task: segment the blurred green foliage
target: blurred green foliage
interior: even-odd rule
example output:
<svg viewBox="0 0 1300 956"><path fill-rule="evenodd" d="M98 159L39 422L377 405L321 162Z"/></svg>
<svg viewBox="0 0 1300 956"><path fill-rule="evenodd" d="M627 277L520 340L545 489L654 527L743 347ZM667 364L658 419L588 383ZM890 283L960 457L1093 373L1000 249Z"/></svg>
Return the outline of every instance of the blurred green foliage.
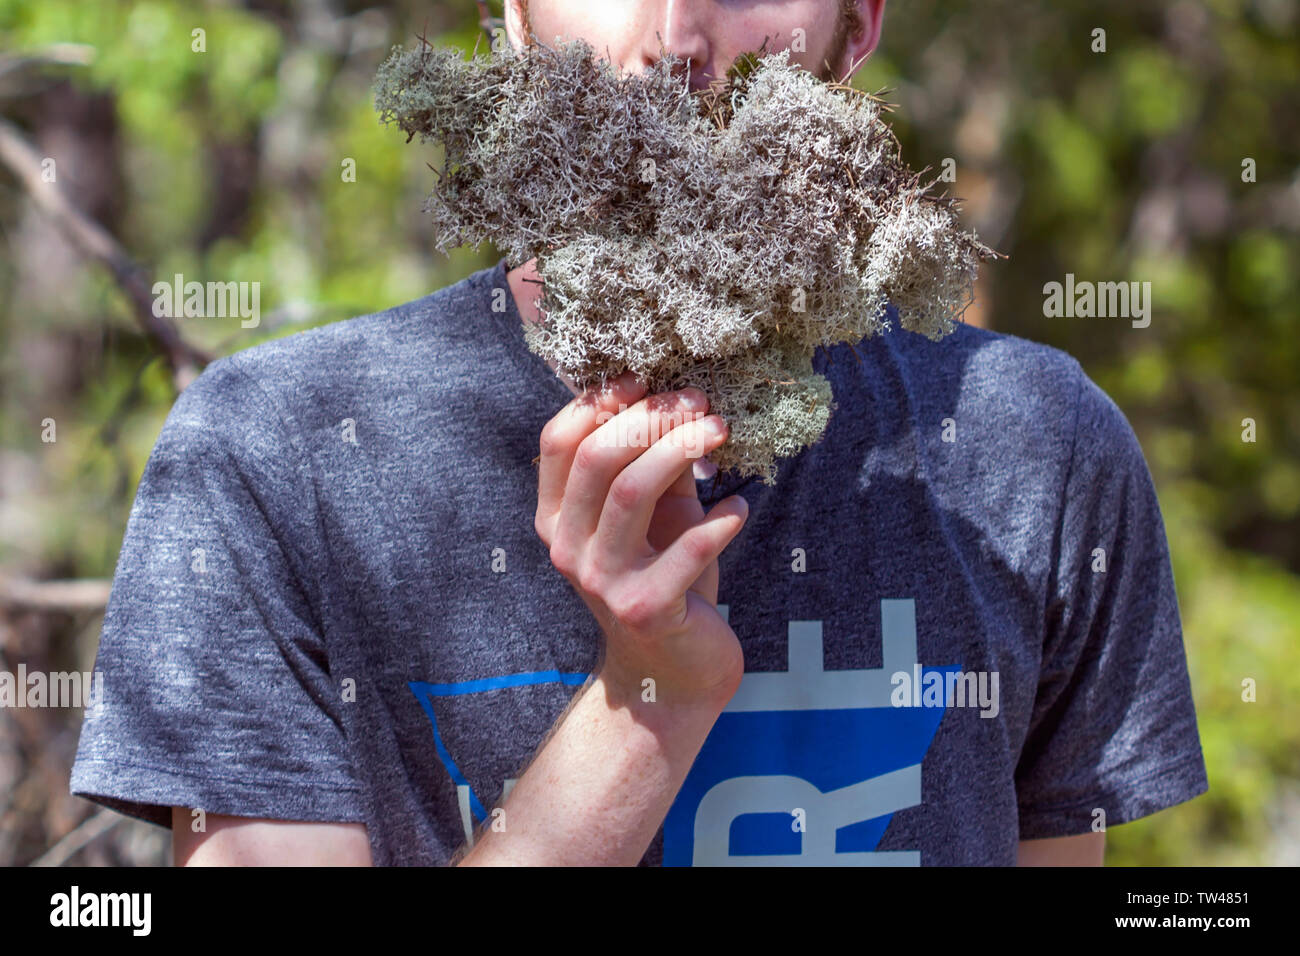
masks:
<svg viewBox="0 0 1300 956"><path fill-rule="evenodd" d="M855 78L862 88L895 87L903 154L914 165L957 159L956 196L984 198L980 219L999 231L986 239L1011 258L986 270L992 327L1068 350L1126 412L1147 454L1164 510L1211 788L1205 797L1109 832L1108 861L1119 864L1268 863L1297 860L1295 782L1300 776L1300 363L1297 231L1300 227L1300 13L1294 2L1033 3L992 0L979 4L913 0L887 15L882 48ZM1082 279L1150 281L1155 306L1150 328L1136 329L1123 319L1045 319L1042 286L1069 272ZM1246 417L1256 422L1257 441L1241 440ZM1254 159L1256 182L1243 182L1243 159ZM1255 702L1242 700L1245 679L1257 682ZM1093 52L1096 28L1105 29L1106 52Z"/></svg>
<svg viewBox="0 0 1300 956"><path fill-rule="evenodd" d="M914 167L957 161L951 192L966 199L968 218L1009 259L986 267L980 294L990 326L1073 353L1130 417L1148 457L1164 509L1211 786L1208 796L1109 832L1109 861L1122 864L1297 862L1300 842L1294 811L1300 763L1300 341L1297 337L1300 207L1300 11L1295 0L989 1L910 0L888 7L882 45L854 79L864 89L890 88L904 158ZM392 43L409 43L416 31L469 48L478 31L473 3L335 3L343 30L309 19L312 4L190 2L186 0L0 0L0 56L71 42L95 48L89 66L27 68L0 76L0 110L39 142L68 96L94 97L110 115L111 150L61 157L61 172L135 258L159 277L261 281L263 326L244 331L235 320L182 320L185 336L217 353L420 297L496 260L491 250L436 257L421 206L437 159L376 122L369 84ZM39 478L7 492L28 520L0 536L0 563L48 576L109 576L142 466L176 393L112 279L90 266L34 282L29 224L18 188L0 174L2 447L39 463ZM1080 279L1151 281L1155 306L1150 328L1134 329L1124 319L1046 319L1042 286L1069 273ZM48 415L59 421L59 442L42 446L39 422ZM192 30L206 30L206 53L192 53ZM1241 440L1246 417L1256 422L1257 442ZM1241 699L1247 678L1258 684L1254 703ZM1105 30L1106 52L1093 52L1097 28ZM356 161L356 182L341 176L347 159ZM1256 182L1242 181L1246 159L1254 161Z"/></svg>

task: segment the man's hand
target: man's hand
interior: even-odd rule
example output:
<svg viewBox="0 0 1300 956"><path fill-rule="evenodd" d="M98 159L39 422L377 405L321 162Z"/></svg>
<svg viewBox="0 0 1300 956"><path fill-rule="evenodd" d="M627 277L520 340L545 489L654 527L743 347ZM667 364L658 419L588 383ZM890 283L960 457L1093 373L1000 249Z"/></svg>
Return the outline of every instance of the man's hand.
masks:
<svg viewBox="0 0 1300 956"><path fill-rule="evenodd" d="M737 637L717 611L718 556L741 529L749 509L741 496L728 497L705 515L696 492L691 464L726 441L726 425L718 415L707 415L708 396L695 388L649 396L629 373L602 391L589 390L561 410L542 430L536 531L550 550L551 562L569 580L596 618L606 638L601 673L615 688L638 692L645 677L654 678L658 694L728 698L738 686L745 666Z"/></svg>

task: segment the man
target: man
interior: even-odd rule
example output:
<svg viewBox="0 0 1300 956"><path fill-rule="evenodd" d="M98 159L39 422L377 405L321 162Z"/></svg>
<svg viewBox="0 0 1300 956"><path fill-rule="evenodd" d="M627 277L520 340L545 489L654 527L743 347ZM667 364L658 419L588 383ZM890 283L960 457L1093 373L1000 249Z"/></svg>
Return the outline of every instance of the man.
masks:
<svg viewBox="0 0 1300 956"><path fill-rule="evenodd" d="M1065 353L964 325L938 343L899 329L818 356L839 405L823 440L781 464L775 487L707 472L701 459L725 440L725 426L697 390L650 397L628 377L579 397L524 346L523 323L538 320L531 264L500 264L414 303L259 346L214 363L177 401L144 473L121 554L96 666L106 674L105 703L86 716L72 791L174 829L178 863L666 864L795 863L855 865L1101 863L1105 829L1191 798L1207 789L1163 524L1143 454L1123 414ZM644 67L665 49L689 60L697 87L765 39L778 50L805 30L801 65L842 77L877 45L885 0L856 0L847 19L835 0L733 6L701 0L539 0L506 9L510 42L582 36L626 70ZM630 425L659 438L648 446L608 439Z"/></svg>

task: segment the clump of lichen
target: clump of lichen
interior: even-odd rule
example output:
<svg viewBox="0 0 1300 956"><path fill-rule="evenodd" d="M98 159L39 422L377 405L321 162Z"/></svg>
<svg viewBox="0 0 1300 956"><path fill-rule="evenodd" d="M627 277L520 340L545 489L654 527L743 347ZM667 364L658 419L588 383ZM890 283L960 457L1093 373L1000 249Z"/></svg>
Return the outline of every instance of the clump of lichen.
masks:
<svg viewBox="0 0 1300 956"><path fill-rule="evenodd" d="M640 74L620 74L581 40L551 48L540 44L470 58L425 44L393 54L379 70L376 104L383 120L444 148L445 162L429 201L440 250L490 241L515 264L533 257L544 284L539 302L546 320L527 329L528 346L584 388L632 369L655 391L697 385L731 427L728 442L711 456L719 468L774 481L776 459L794 454L823 435L833 406L829 382L812 368L815 348L859 340L888 328L887 304L893 303L904 328L936 340L949 333L971 299L979 259L997 255L958 225L950 200L935 197L902 162L880 99L816 77L781 54L747 55L712 90L692 92L672 55Z"/></svg>

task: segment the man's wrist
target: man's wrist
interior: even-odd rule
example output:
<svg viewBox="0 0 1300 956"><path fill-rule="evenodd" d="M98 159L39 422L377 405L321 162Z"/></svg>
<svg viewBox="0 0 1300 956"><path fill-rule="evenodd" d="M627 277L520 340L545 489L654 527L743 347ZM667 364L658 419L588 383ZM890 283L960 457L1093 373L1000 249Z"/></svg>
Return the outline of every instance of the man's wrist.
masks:
<svg viewBox="0 0 1300 956"><path fill-rule="evenodd" d="M648 670L624 663L615 663L606 658L596 672L588 693L600 693L610 710L627 710L637 722L665 728L675 720L695 721L704 718L713 721L724 709L736 690L733 686L686 690L659 682Z"/></svg>

